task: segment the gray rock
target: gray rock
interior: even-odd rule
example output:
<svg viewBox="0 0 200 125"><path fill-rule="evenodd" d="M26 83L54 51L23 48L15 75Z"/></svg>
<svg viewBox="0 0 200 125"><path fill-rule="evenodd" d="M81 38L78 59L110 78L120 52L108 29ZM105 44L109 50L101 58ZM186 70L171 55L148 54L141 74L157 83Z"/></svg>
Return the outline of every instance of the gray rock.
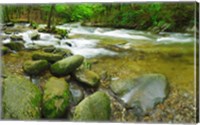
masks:
<svg viewBox="0 0 200 125"><path fill-rule="evenodd" d="M94 72L90 70L86 69L80 69L76 71L75 72L74 74L76 78L79 82L85 83L85 84L93 87L98 86L98 85L100 81L100 76Z"/></svg>
<svg viewBox="0 0 200 125"><path fill-rule="evenodd" d="M60 117L65 113L66 109L69 105L70 94L68 82L67 84L63 77L61 78L51 77L47 82L45 85L44 89L43 100L43 107L42 111L44 116L47 118L56 118Z"/></svg>
<svg viewBox="0 0 200 125"><path fill-rule="evenodd" d="M41 116L40 112L41 108L40 108L42 96L41 91L32 83L27 79L20 76L14 75L12 76L8 76L3 82L3 96L2 101L3 107L3 119L9 119L28 120L39 119Z"/></svg>
<svg viewBox="0 0 200 125"><path fill-rule="evenodd" d="M31 61L26 61L23 66L23 68L24 72L25 72L30 75L38 75L42 72L45 71L48 67L48 61L44 60L39 60L35 61L29 60Z"/></svg>
<svg viewBox="0 0 200 125"><path fill-rule="evenodd" d="M110 100L108 96L108 95L103 92L98 91L91 95L87 97L76 106L74 113L73 120L76 121L108 121L110 119L111 111Z"/></svg>
<svg viewBox="0 0 200 125"><path fill-rule="evenodd" d="M70 84L70 90L72 98L72 102L74 106L75 105L79 103L84 97L84 95L83 91L78 85L74 84Z"/></svg>
<svg viewBox="0 0 200 125"><path fill-rule="evenodd" d="M149 109L151 109L158 103L162 102L166 97L168 93L168 84L166 79L164 75L158 74L146 74L134 79L121 80L113 82L112 82L110 86L112 91L119 96L122 101L130 108L139 108L144 112L145 112Z"/></svg>
<svg viewBox="0 0 200 125"><path fill-rule="evenodd" d="M59 76L67 75L68 74L74 71L83 63L84 57L80 55L73 55L75 56L71 56L63 59L59 61L58 61L52 65L51 66L51 70L52 74Z"/></svg>

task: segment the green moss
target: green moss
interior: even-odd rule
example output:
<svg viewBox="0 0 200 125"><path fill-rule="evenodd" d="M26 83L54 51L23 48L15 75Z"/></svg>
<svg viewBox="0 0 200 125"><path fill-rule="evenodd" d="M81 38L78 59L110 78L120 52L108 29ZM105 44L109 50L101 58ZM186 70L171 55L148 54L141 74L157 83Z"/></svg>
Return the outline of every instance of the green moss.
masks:
<svg viewBox="0 0 200 125"><path fill-rule="evenodd" d="M103 92L98 91L91 95L87 97L76 106L73 119L75 121L105 121L110 119L111 108L110 105L110 100L108 96Z"/></svg>
<svg viewBox="0 0 200 125"><path fill-rule="evenodd" d="M69 100L70 96L69 87L68 83L65 82L64 78L61 78L51 77L47 82L45 85L43 99L43 115L47 118L56 118L62 116L66 110L69 104Z"/></svg>
<svg viewBox="0 0 200 125"><path fill-rule="evenodd" d="M3 45L11 49L12 50L18 51L23 49L24 47L23 42L9 42L11 43L7 43Z"/></svg>
<svg viewBox="0 0 200 125"><path fill-rule="evenodd" d="M59 76L66 75L72 72L81 65L84 59L84 57L79 55L74 55L76 56L71 56L61 60L57 62L52 65L51 66L51 72L55 75Z"/></svg>
<svg viewBox="0 0 200 125"><path fill-rule="evenodd" d="M41 97L41 93L39 89L27 79L24 78L20 76L16 76L9 75L3 82L3 118L6 119L15 119L24 120L39 119L41 115L40 114Z"/></svg>
<svg viewBox="0 0 200 125"><path fill-rule="evenodd" d="M4 54L8 53L9 49L8 47L3 46L1 47L2 53L3 54Z"/></svg>
<svg viewBox="0 0 200 125"><path fill-rule="evenodd" d="M75 76L77 80L86 84L93 87L97 86L100 81L100 79L99 75L92 71L87 69L80 69L75 72Z"/></svg>
<svg viewBox="0 0 200 125"><path fill-rule="evenodd" d="M23 70L28 74L31 75L39 75L39 73L40 73L48 68L48 62L45 60L39 60L35 61L26 61L23 66Z"/></svg>
<svg viewBox="0 0 200 125"><path fill-rule="evenodd" d="M63 57L63 55L59 54L55 54L43 52L42 51L40 52L36 52L32 55L32 59L35 60L39 60L43 59L48 61L51 62L55 62L62 59Z"/></svg>

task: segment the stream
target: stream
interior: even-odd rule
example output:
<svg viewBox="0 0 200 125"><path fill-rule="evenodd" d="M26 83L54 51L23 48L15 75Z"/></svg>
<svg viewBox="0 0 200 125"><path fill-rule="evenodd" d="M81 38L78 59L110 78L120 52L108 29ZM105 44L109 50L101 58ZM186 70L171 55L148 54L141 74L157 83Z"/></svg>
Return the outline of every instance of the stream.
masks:
<svg viewBox="0 0 200 125"><path fill-rule="evenodd" d="M195 44L195 38L193 34L186 33L182 33L160 32L158 35L147 31L141 31L126 29L105 28L81 26L80 23L72 23L55 26L57 28L70 31L68 35L70 37L68 38L57 39L54 34L44 33L39 32L40 36L40 40L31 40L29 36L32 33L38 31L29 28L29 24L15 24L14 28L23 28L28 29L20 32L15 32L11 34L7 34L3 31L1 35L6 36L10 36L14 34L22 36L26 50L36 46L42 46L42 47L51 45L57 48L69 49L74 55L79 54L85 57L88 61L92 63L92 70L99 74L102 77L99 89L109 93L109 82L106 78L110 77L111 81L139 76L145 73L160 73L165 75L169 83L170 89L168 97L163 103L156 106L154 110L149 111L149 113L140 117L136 117L131 109L125 109L122 104L118 103L115 97L112 98L114 111L111 119L112 121L145 122L151 121L152 122L183 123L191 123L195 121L196 114L195 85L195 73L196 65L194 52ZM31 58L31 53L28 51L19 51L21 52L7 54L2 57L6 67L10 72L18 74L23 74L23 72L20 68L23 62ZM51 76L49 72L40 79L37 77L31 80L36 84L40 83L42 87L46 78ZM11 42L10 38L2 40L2 44ZM45 27L46 25L40 23L39 28Z"/></svg>

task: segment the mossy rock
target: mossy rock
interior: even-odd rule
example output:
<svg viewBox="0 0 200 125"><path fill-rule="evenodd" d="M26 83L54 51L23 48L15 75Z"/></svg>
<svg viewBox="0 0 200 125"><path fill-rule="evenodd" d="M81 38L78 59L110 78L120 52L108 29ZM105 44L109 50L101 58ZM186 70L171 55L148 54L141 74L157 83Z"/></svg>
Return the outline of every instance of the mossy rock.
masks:
<svg viewBox="0 0 200 125"><path fill-rule="evenodd" d="M20 35L12 35L11 37L10 35L10 39L14 41L23 41L23 37Z"/></svg>
<svg viewBox="0 0 200 125"><path fill-rule="evenodd" d="M42 52L36 52L32 55L32 59L35 60L46 60L50 62L55 62L62 59L63 57L64 56L60 54L56 54L44 52L40 51Z"/></svg>
<svg viewBox="0 0 200 125"><path fill-rule="evenodd" d="M80 69L76 71L75 72L74 74L76 78L79 82L85 83L85 84L90 86L93 87L98 86L98 84L100 81L100 76L94 72L90 70L86 69Z"/></svg>
<svg viewBox="0 0 200 125"><path fill-rule="evenodd" d="M57 53L62 55L65 56L72 56L73 55L71 51L72 50L60 48L56 48L53 52L53 53Z"/></svg>
<svg viewBox="0 0 200 125"><path fill-rule="evenodd" d="M111 111L110 100L108 96L103 92L98 91L91 95L87 97L76 106L73 118L74 121L108 121L110 119Z"/></svg>
<svg viewBox="0 0 200 125"><path fill-rule="evenodd" d="M40 34L39 33L35 31L36 32L34 32L30 34L29 33L29 37L32 39L30 40L38 40L40 38Z"/></svg>
<svg viewBox="0 0 200 125"><path fill-rule="evenodd" d="M14 42L6 43L3 45L11 49L12 50L19 51L23 49L24 49L24 45L22 41L17 41L19 42Z"/></svg>
<svg viewBox="0 0 200 125"><path fill-rule="evenodd" d="M48 46L43 48L42 50L45 52L49 52L49 53L53 52L56 48L52 45L53 46Z"/></svg>
<svg viewBox="0 0 200 125"><path fill-rule="evenodd" d="M36 86L27 79L23 77L14 75L11 75L7 77L7 78L3 80L3 96L2 100L3 108L3 119L8 119L29 120L40 119L41 115L40 113L41 107L40 108L42 96L41 92L37 86Z"/></svg>
<svg viewBox="0 0 200 125"><path fill-rule="evenodd" d="M83 63L84 57L80 55L73 55L75 56L71 56L63 59L57 62L52 65L51 66L51 70L52 74L56 75L57 76L63 76L68 74L74 71Z"/></svg>
<svg viewBox="0 0 200 125"><path fill-rule="evenodd" d="M43 115L47 118L56 118L61 117L66 111L67 106L68 108L70 96L69 86L64 79L65 78L61 78L51 77L47 82L45 85L44 89L43 102L43 110L42 108Z"/></svg>
<svg viewBox="0 0 200 125"><path fill-rule="evenodd" d="M25 72L30 75L39 75L40 73L48 68L48 61L44 60L31 61L30 59L30 61L26 61L23 66L23 68L24 72Z"/></svg>
<svg viewBox="0 0 200 125"><path fill-rule="evenodd" d="M4 46L1 46L2 54L5 54L9 52L9 48Z"/></svg>

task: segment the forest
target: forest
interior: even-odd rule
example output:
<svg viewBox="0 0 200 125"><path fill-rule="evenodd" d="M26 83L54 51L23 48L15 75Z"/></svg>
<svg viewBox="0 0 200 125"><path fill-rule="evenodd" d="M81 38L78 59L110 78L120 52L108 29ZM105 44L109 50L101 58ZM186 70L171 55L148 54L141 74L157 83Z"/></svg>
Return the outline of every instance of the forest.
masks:
<svg viewBox="0 0 200 125"><path fill-rule="evenodd" d="M2 105L0 109L0 119L5 120L21 120L60 121L101 122L146 123L197 123L199 115L198 100L197 96L199 65L198 25L199 19L198 15L199 5L194 2L153 2L103 3L71 3L37 4L8 4L0 5L0 26L1 30L0 35L1 46L0 67L0 82L1 92L0 100Z"/></svg>
<svg viewBox="0 0 200 125"><path fill-rule="evenodd" d="M193 17L195 16L195 3L188 3L148 3L144 4L140 3L97 3L89 4L85 3L81 4L71 4L73 3L65 4L56 4L48 5L50 4L38 5L7 5L3 6L4 21L12 21L17 22L19 21L35 23L47 23L52 15L51 24L55 25L72 22L82 22L83 25L97 26L104 27L112 27L121 28L119 27L128 28L142 30L149 30L157 32L161 31L165 31L184 32L188 28L193 28L195 20L198 23ZM198 8L196 11L198 12Z"/></svg>

